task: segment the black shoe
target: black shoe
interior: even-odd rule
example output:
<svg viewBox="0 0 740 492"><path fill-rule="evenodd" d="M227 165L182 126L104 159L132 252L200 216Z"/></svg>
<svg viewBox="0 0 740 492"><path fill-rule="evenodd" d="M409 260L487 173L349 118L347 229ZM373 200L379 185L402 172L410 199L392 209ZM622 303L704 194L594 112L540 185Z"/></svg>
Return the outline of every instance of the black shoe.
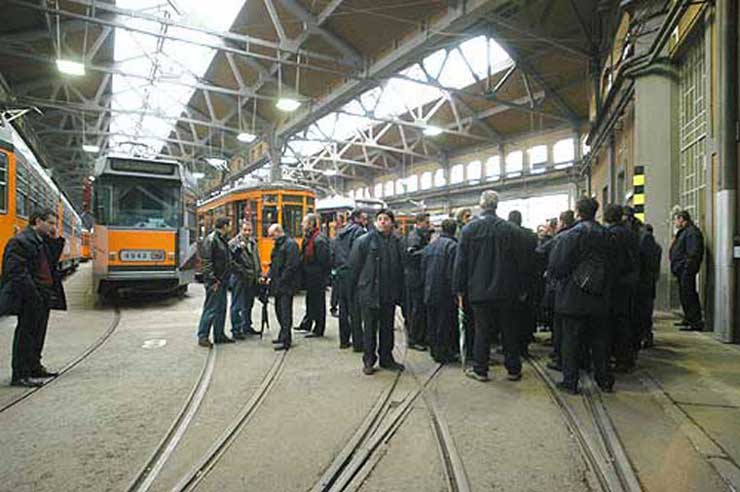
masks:
<svg viewBox="0 0 740 492"><path fill-rule="evenodd" d="M281 340L277 339L273 339L271 342L273 343L271 344L282 344L283 342Z"/></svg>
<svg viewBox="0 0 740 492"><path fill-rule="evenodd" d="M35 378L51 378L56 377L60 374L57 372L49 372L46 368L42 367L40 369L36 370L31 373L30 377Z"/></svg>
<svg viewBox="0 0 740 492"><path fill-rule="evenodd" d="M655 346L654 341L654 337L652 333L647 336L643 342L642 347L644 349L649 349L654 347Z"/></svg>
<svg viewBox="0 0 740 492"><path fill-rule="evenodd" d="M213 344L206 338L202 338L198 340L198 345L202 347L206 347L209 348L213 346Z"/></svg>
<svg viewBox="0 0 740 492"><path fill-rule="evenodd" d="M12 379L10 384L11 386L32 388L41 387L44 383L35 379L28 377L21 377L23 378Z"/></svg>
<svg viewBox="0 0 740 492"><path fill-rule="evenodd" d="M303 337L306 338L318 338L323 337L323 334L319 334L312 332L310 332Z"/></svg>
<svg viewBox="0 0 740 492"><path fill-rule="evenodd" d="M340 343L339 349L347 349L353 346L352 345L351 343Z"/></svg>
<svg viewBox="0 0 740 492"><path fill-rule="evenodd" d="M275 351L285 351L289 350L290 346L291 345L283 344L278 344L280 345L276 345L274 348Z"/></svg>
<svg viewBox="0 0 740 492"><path fill-rule="evenodd" d="M487 382L491 380L487 374L484 375L477 373L473 368L469 368L465 370L465 375L470 378L476 380L480 382Z"/></svg>
<svg viewBox="0 0 740 492"><path fill-rule="evenodd" d="M401 372L405 370L405 366L404 365L394 361L392 362L381 364L379 364L381 368L393 371Z"/></svg>
<svg viewBox="0 0 740 492"><path fill-rule="evenodd" d="M579 392L577 388L570 385L568 385L563 382L559 382L555 384L557 388L562 391L568 393L572 395L576 395L580 393Z"/></svg>
<svg viewBox="0 0 740 492"><path fill-rule="evenodd" d="M409 344L408 348L418 351L427 351L428 349L427 347L421 344Z"/></svg>
<svg viewBox="0 0 740 492"><path fill-rule="evenodd" d="M679 327L684 326L688 326L691 324L686 320L680 320L682 321L675 322L674 325L675 326Z"/></svg>
<svg viewBox="0 0 740 492"><path fill-rule="evenodd" d="M518 373L511 373L507 374L507 380L512 381L518 381L522 379L522 373L520 372Z"/></svg>
<svg viewBox="0 0 740 492"><path fill-rule="evenodd" d="M243 334L239 333L232 333L233 339L236 340L245 340L246 338Z"/></svg>
<svg viewBox="0 0 740 492"><path fill-rule="evenodd" d="M375 371L375 368L371 366L364 366L363 369L363 373L366 375L373 375Z"/></svg>
<svg viewBox="0 0 740 492"><path fill-rule="evenodd" d="M251 328L249 328L244 330L244 335L249 336L254 335L258 335L261 333Z"/></svg>
<svg viewBox="0 0 740 492"><path fill-rule="evenodd" d="M302 326L298 326L293 328L294 331L310 331L310 329Z"/></svg>
<svg viewBox="0 0 740 492"><path fill-rule="evenodd" d="M560 365L553 361L549 362L546 365L547 368L553 370L560 372L562 372L562 368Z"/></svg>
<svg viewBox="0 0 740 492"><path fill-rule="evenodd" d="M226 344L235 343L235 340L231 338L227 337L223 337L225 338L220 338L215 340L215 343L218 344Z"/></svg>
<svg viewBox="0 0 740 492"><path fill-rule="evenodd" d="M338 317L339 315L338 309L330 309L330 313L332 317Z"/></svg>
<svg viewBox="0 0 740 492"><path fill-rule="evenodd" d="M602 392L607 393L614 393L614 391L613 387L614 383L612 381L612 383L601 385L603 384L598 384L598 386Z"/></svg>
<svg viewBox="0 0 740 492"><path fill-rule="evenodd" d="M703 325L701 325L695 324L697 325L682 325L679 329L679 331L686 332L699 331L699 332L703 331Z"/></svg>

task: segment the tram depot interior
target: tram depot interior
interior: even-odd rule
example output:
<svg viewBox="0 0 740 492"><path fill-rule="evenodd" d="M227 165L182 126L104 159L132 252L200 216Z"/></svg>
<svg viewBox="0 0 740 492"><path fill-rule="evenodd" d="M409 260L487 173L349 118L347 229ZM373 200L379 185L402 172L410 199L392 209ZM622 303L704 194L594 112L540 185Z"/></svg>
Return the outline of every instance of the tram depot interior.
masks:
<svg viewBox="0 0 740 492"><path fill-rule="evenodd" d="M740 489L740 243L738 185L738 1L727 0L0 0L0 248L27 226L31 210L52 208L66 245L59 261L69 309L51 312L43 353L44 366L61 374L34 388L10 386L15 316L0 316L0 491L207 490L294 491L469 491L715 491ZM266 312L256 300L251 317L257 328L265 315L270 327L237 343L200 347L195 334L206 294L200 278L199 245L220 217L251 222L264 272L270 264L272 222L302 243L301 219L316 211L330 239L351 209L393 209L401 234L411 229L417 212L428 212L434 227L466 206L476 215L483 190L499 192L499 217L518 209L533 232L586 195L605 204L632 205L663 250L655 300L654 346L640 351L635 370L617 376L613 394L586 383L578 396L556 391L561 374L546 368L552 332L538 328L519 382L506 381L501 352L494 349L488 384L465 378L461 362L437 365L426 352L407 350L402 312L396 309L394 356L407 370L363 375L361 354L339 348L338 321L327 308L326 336L309 340L294 330L291 351L275 352L271 343L279 329L272 298ZM677 283L668 266L675 210L689 210L706 243L696 283L705 319L705 331L680 331L674 324L681 314ZM294 296L293 325L297 327L306 309L304 291Z"/></svg>

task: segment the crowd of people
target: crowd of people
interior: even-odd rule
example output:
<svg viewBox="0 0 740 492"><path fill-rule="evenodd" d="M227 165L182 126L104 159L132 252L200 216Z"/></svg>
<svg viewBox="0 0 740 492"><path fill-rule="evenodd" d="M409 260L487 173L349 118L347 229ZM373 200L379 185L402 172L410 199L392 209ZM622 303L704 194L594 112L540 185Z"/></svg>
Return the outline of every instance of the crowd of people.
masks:
<svg viewBox="0 0 740 492"><path fill-rule="evenodd" d="M377 366L399 372L405 367L393 357L395 309L401 307L409 349L428 352L439 364L470 360L464 374L478 381L488 381L492 344L500 345L508 380L516 381L522 378L522 357L527 355L537 324L544 325L553 333L550 368L562 372L561 390L577 393L580 369L592 369L596 382L604 391L613 391L613 373L632 371L640 348L653 346L652 317L662 251L654 239L652 226L641 224L631 208L609 203L603 212L603 225L595 219L600 204L593 198L580 198L574 207L534 232L522 226L522 215L514 210L505 220L497 215L498 195L493 191L483 191L479 203L481 213L476 217L468 207L442 222L439 231L434 231L427 213L416 214L414 227L403 237L389 209L375 211L372 223L365 212L355 209L330 241L322 231L319 215L310 212L302 220L304 238L300 246L276 223L269 226L268 235L274 242L268 275L262 275L261 261L250 221L241 222L239 232L230 240L230 219L221 216L201 246L202 273L206 294L197 333L199 345L209 347L214 343L232 343L258 333L252 326L252 309L256 297L274 296L274 307L280 330L273 342L277 351L291 349L293 331L304 332L306 338L324 337L326 322L326 287L332 283L332 301L339 323L339 347L362 353L363 373L373 375ZM19 316L13 346L12 385L37 386L55 375L40 363L50 309L67 309L57 262L65 241L56 235L56 214L49 209L31 213L28 227L9 240L3 256L3 270L0 285L0 313ZM684 330L703 330L703 320L695 281L703 260L703 236L685 210L673 216L677 230L670 248L670 270L677 280L685 319L679 323ZM293 327L293 299L298 290L305 290L306 311L298 326ZM230 290L231 338L224 332Z"/></svg>

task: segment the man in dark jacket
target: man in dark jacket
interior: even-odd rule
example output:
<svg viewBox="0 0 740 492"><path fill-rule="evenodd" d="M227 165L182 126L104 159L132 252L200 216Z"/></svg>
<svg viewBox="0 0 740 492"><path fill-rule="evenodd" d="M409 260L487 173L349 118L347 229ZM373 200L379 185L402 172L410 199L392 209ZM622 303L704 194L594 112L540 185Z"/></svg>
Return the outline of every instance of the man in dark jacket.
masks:
<svg viewBox="0 0 740 492"><path fill-rule="evenodd" d="M57 373L49 372L41 363L42 354L48 323L50 309L66 310L66 302L59 272L57 266L64 244L64 239L56 237L57 215L50 209L44 209L30 214L28 227L9 240L3 254L2 297L9 305L0 308L4 314L18 314L18 322L15 331L13 345L11 386L35 387L43 384L38 378L55 377Z"/></svg>
<svg viewBox="0 0 740 492"><path fill-rule="evenodd" d="M208 336L213 325L213 337L215 343L234 343L233 339L227 337L224 332L227 303L227 286L232 270L232 261L226 237L229 231L230 221L227 217L219 217L216 221L214 230L203 241L201 249L202 273L206 295L197 333L199 346L212 347Z"/></svg>
<svg viewBox="0 0 740 492"><path fill-rule="evenodd" d="M674 215L674 223L678 230L675 236L669 251L671 272L677 279L679 284L679 295L682 308L684 312L684 321L679 324L681 331L702 331L704 327L700 301L697 291L696 278L702 263L704 251L704 242L702 233L693 222L689 212L684 210Z"/></svg>
<svg viewBox="0 0 740 492"><path fill-rule="evenodd" d="M647 223L643 229L643 233L640 239L640 275L637 290L636 314L640 331L639 342L644 349L654 346L652 328L653 324L652 319L656 294L656 286L660 273L662 250L653 237L653 226Z"/></svg>
<svg viewBox="0 0 740 492"><path fill-rule="evenodd" d="M604 391L612 391L613 379L608 366L608 341L607 320L609 312L609 276L610 246L608 232L594 220L599 204L595 199L583 197L576 202L577 223L559 237L550 255L548 272L560 285L555 300L555 312L562 317L562 346L563 381L557 385L566 392L578 393L579 359L581 353L581 343L589 343L596 382Z"/></svg>
<svg viewBox="0 0 740 492"><path fill-rule="evenodd" d="M616 372L630 372L635 366L637 340L639 336L639 328L636 323L632 323L632 309L639 277L639 246L637 237L629 226L623 222L623 206L616 204L608 204L604 211L604 216L613 254L610 261L613 271L610 307L610 335L612 339L612 348L616 361Z"/></svg>
<svg viewBox="0 0 740 492"><path fill-rule="evenodd" d="M304 234L301 255L302 277L306 291L305 303L306 307L305 315L296 330L309 332L305 338L320 337L324 335L326 320L326 288L331 270L331 253L330 244L327 237L320 231L319 216L313 213L309 213L303 218L302 227Z"/></svg>
<svg viewBox="0 0 740 492"><path fill-rule="evenodd" d="M280 325L280 331L277 339L273 341L276 351L288 350L292 343L291 331L293 316L293 298L299 286L301 263L299 248L295 240L287 236L280 224L275 223L268 228L268 237L274 240L269 275L270 291L275 299L275 308L276 316Z"/></svg>
<svg viewBox="0 0 740 492"><path fill-rule="evenodd" d="M375 228L355 241L350 254L349 265L351 273L351 284L356 290L358 303L361 307L364 336L363 372L367 375L373 375L375 362L379 360L380 367L401 372L405 367L395 361L392 354L394 343L394 318L395 306L402 302L404 289L403 284L403 266L399 241L392 232L394 219L393 213L385 208L376 212Z"/></svg>
<svg viewBox="0 0 740 492"><path fill-rule="evenodd" d="M416 214L415 225L407 234L404 243L404 277L406 292L406 313L409 318L408 322L409 348L422 351L427 350L427 335L426 312L423 299L423 282L421 270L421 258L424 247L429 243L431 235L429 215L425 213Z"/></svg>
<svg viewBox="0 0 740 492"><path fill-rule="evenodd" d="M334 266L336 273L336 283L334 287L337 291L339 302L339 325L340 349L352 347L355 352L363 352L363 337L361 316L358 304L351 281L351 275L349 263L349 258L354 242L366 232L364 225L367 219L365 213L356 208L351 212L349 223L338 231L334 245Z"/></svg>
<svg viewBox="0 0 740 492"><path fill-rule="evenodd" d="M429 331L429 335L431 354L434 360L440 363L452 362L457 359L459 348L457 333L457 305L453 287L454 264L457 247L457 240L454 236L458 225L454 219L447 219L442 222L442 231L440 236L424 248L422 257L423 291L423 299L427 309L427 324Z"/></svg>
<svg viewBox="0 0 740 492"><path fill-rule="evenodd" d="M488 367L492 333L497 332L501 333L508 379L513 380L521 379L520 341L517 330L512 307L519 291L519 272L525 270L520 249L521 233L514 225L496 216L498 193L488 190L481 193L480 204L482 212L479 218L471 222L463 228L456 258L454 273L454 288L462 307L463 294L467 292L475 316L474 366L465 371L467 376L482 381L488 381Z"/></svg>
<svg viewBox="0 0 740 492"><path fill-rule="evenodd" d="M515 320L519 334L522 354L528 355L528 346L534 339L533 335L536 328L536 312L538 300L537 293L539 278L541 278L541 271L536 253L537 237L535 233L522 226L522 215L520 211L514 210L509 213L508 221L517 227L520 233L520 251L523 261L522 265L523 269L519 271L519 291L513 306L515 310Z"/></svg>
<svg viewBox="0 0 740 492"><path fill-rule="evenodd" d="M233 263L233 271L231 279L232 291L231 315L232 333L234 339L243 340L246 335L258 334L252 327L251 313L258 290L258 283L261 276L261 264L257 244L252 235L253 226L249 219L243 221L240 233L229 242L229 247Z"/></svg>

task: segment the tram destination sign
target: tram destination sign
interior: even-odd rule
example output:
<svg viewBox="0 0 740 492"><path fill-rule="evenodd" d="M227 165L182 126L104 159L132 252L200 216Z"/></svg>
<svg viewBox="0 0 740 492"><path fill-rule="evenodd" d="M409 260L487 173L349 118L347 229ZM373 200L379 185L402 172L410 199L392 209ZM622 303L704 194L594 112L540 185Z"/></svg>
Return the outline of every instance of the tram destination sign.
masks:
<svg viewBox="0 0 740 492"><path fill-rule="evenodd" d="M116 159L111 161L111 169L115 171L139 173L157 175L174 175L177 164L172 163L134 160L122 160Z"/></svg>

